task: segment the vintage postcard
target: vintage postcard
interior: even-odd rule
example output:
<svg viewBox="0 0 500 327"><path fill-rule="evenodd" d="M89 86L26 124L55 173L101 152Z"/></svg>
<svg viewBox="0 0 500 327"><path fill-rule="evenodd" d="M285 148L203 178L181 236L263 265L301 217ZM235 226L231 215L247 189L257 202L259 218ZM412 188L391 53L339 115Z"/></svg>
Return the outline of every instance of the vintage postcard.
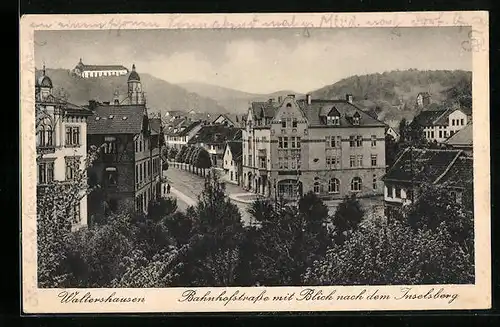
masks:
<svg viewBox="0 0 500 327"><path fill-rule="evenodd" d="M20 220L22 247L22 305L25 314L62 313L139 313L487 309L491 307L488 12L466 12L221 14L34 15L21 17L21 96L22 213Z"/></svg>

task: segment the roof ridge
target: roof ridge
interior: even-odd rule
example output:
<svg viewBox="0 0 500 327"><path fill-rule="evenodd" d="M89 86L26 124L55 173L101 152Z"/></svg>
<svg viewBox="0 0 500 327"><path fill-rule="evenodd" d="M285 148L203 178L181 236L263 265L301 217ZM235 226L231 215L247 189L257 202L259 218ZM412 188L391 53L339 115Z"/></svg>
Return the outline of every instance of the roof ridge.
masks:
<svg viewBox="0 0 500 327"><path fill-rule="evenodd" d="M410 149L410 147L406 148L402 151L402 152L397 158L389 169L386 173L382 179L386 176L393 170L396 165L402 158Z"/></svg>
<svg viewBox="0 0 500 327"><path fill-rule="evenodd" d="M433 125L437 123L438 119L439 120L447 113L451 110L453 109L451 108L447 108L449 109L444 110L444 112L432 122Z"/></svg>
<svg viewBox="0 0 500 327"><path fill-rule="evenodd" d="M460 155L461 155L463 151L459 149L457 154L450 163L445 170L433 183L434 184L438 183L448 172L457 160Z"/></svg>

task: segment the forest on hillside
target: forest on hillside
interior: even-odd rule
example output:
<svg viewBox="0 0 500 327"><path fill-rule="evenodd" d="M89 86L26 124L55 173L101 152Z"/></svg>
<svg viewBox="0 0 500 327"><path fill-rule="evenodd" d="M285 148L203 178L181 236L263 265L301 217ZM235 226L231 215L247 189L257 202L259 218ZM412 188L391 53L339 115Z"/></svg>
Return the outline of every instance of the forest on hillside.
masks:
<svg viewBox="0 0 500 327"><path fill-rule="evenodd" d="M472 75L471 71L455 70L441 70L429 71L410 69L401 71L397 70L389 72L352 76L312 92L313 98L324 99L333 99L341 97L348 93L352 94L355 102L368 110L377 110L378 119L385 121L398 121L403 118L410 120L418 113L415 107L417 95L421 92L428 92L431 96L431 103L445 103L451 101L461 101L464 106L470 102L472 91Z"/></svg>

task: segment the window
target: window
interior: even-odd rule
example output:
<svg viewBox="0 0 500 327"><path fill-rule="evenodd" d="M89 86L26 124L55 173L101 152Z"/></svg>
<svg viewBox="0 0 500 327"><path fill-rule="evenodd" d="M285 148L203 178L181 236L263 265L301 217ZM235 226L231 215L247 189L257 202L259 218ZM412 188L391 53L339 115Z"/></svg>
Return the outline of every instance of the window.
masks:
<svg viewBox="0 0 500 327"><path fill-rule="evenodd" d="M431 131L431 138L434 139L434 131Z"/></svg>
<svg viewBox="0 0 500 327"><path fill-rule="evenodd" d="M296 138L295 137L291 137L291 148L295 148L296 146L296 140L295 142Z"/></svg>
<svg viewBox="0 0 500 327"><path fill-rule="evenodd" d="M464 119L462 119L464 118L460 119L460 125L464 125Z"/></svg>
<svg viewBox="0 0 500 327"><path fill-rule="evenodd" d="M335 178L331 178L329 181L328 190L329 193L339 193L339 184L340 184L339 180Z"/></svg>
<svg viewBox="0 0 500 327"><path fill-rule="evenodd" d="M80 145L80 128L78 127L66 127L66 145L69 146L76 146Z"/></svg>
<svg viewBox="0 0 500 327"><path fill-rule="evenodd" d="M351 148L356 147L356 141L355 136L350 136L349 139L349 143Z"/></svg>
<svg viewBox="0 0 500 327"><path fill-rule="evenodd" d="M288 147L288 137L283 137L283 148L287 149Z"/></svg>
<svg viewBox="0 0 500 327"><path fill-rule="evenodd" d="M357 177L354 177L351 181L351 191L356 192L362 191L361 190L362 186L362 182L361 178Z"/></svg>
<svg viewBox="0 0 500 327"><path fill-rule="evenodd" d="M321 193L320 192L320 184L319 179L318 177L314 177L315 181L313 187L313 192L317 194Z"/></svg>
<svg viewBox="0 0 500 327"><path fill-rule="evenodd" d="M377 178L376 174L373 174L372 186L373 190L377 190Z"/></svg>
<svg viewBox="0 0 500 327"><path fill-rule="evenodd" d="M38 164L38 184L46 184L52 182L54 179L54 162L42 162Z"/></svg>
<svg viewBox="0 0 500 327"><path fill-rule="evenodd" d="M350 167L355 167L356 165L356 156L352 155L350 157Z"/></svg>
<svg viewBox="0 0 500 327"><path fill-rule="evenodd" d="M413 191L411 190L407 190L406 193L406 198L411 201L413 201Z"/></svg>
<svg viewBox="0 0 500 327"><path fill-rule="evenodd" d="M142 183L143 179L143 166L142 168L143 164L141 162L139 165L139 183Z"/></svg>
<svg viewBox="0 0 500 327"><path fill-rule="evenodd" d="M117 171L115 167L107 167L105 170L105 176L106 184L109 186L116 186L118 181L117 180Z"/></svg>
<svg viewBox="0 0 500 327"><path fill-rule="evenodd" d="M299 148L300 150L301 146L301 139L302 138L298 137L296 139L296 148Z"/></svg>
<svg viewBox="0 0 500 327"><path fill-rule="evenodd" d="M76 173L79 168L80 164L80 158L78 157L66 157L65 160L65 164L66 169L65 172L66 176L66 180L72 180L76 177Z"/></svg>
<svg viewBox="0 0 500 327"><path fill-rule="evenodd" d="M281 122L281 124L282 128L286 128L287 126L286 121L284 118Z"/></svg>
<svg viewBox="0 0 500 327"><path fill-rule="evenodd" d="M392 198L393 194L393 186L391 185L387 185L387 197Z"/></svg>
<svg viewBox="0 0 500 327"><path fill-rule="evenodd" d="M395 189L395 198L399 198L397 199L401 198L401 188L397 187Z"/></svg>
<svg viewBox="0 0 500 327"><path fill-rule="evenodd" d="M283 137L278 137L278 148L283 148Z"/></svg>
<svg viewBox="0 0 500 327"><path fill-rule="evenodd" d="M362 155L358 155L357 158L357 165L358 167L362 167L363 165L363 157Z"/></svg>
<svg viewBox="0 0 500 327"><path fill-rule="evenodd" d="M80 203L76 203L71 209L71 216L73 220L73 222L79 222L80 220Z"/></svg>
<svg viewBox="0 0 500 327"><path fill-rule="evenodd" d="M325 137L326 147L329 148L340 148L341 144L341 137L339 136L327 136Z"/></svg>
<svg viewBox="0 0 500 327"><path fill-rule="evenodd" d="M442 132L443 131L439 130L439 138L442 138L443 137Z"/></svg>
<svg viewBox="0 0 500 327"><path fill-rule="evenodd" d="M452 119L452 126L455 126L455 119Z"/></svg>
<svg viewBox="0 0 500 327"><path fill-rule="evenodd" d="M232 182L233 178L233 171L231 171L230 174L230 179Z"/></svg>
<svg viewBox="0 0 500 327"><path fill-rule="evenodd" d="M376 135L372 135L371 138L371 145L372 147L376 147L377 143Z"/></svg>
<svg viewBox="0 0 500 327"><path fill-rule="evenodd" d="M356 136L356 146L358 147L362 147L362 136Z"/></svg>
<svg viewBox="0 0 500 327"><path fill-rule="evenodd" d="M292 127L295 128L297 127L297 120L295 117L292 122Z"/></svg>
<svg viewBox="0 0 500 327"><path fill-rule="evenodd" d="M353 125L359 125L360 123L360 114L357 112L356 112L353 117Z"/></svg>
<svg viewBox="0 0 500 327"><path fill-rule="evenodd" d="M139 167L136 163L135 170L135 180L136 184L139 184Z"/></svg>
<svg viewBox="0 0 500 327"><path fill-rule="evenodd" d="M377 155L371 155L371 165L372 167L377 166Z"/></svg>
<svg viewBox="0 0 500 327"><path fill-rule="evenodd" d="M105 154L115 154L117 153L116 138L114 137L105 137L105 141L103 146L103 150Z"/></svg>

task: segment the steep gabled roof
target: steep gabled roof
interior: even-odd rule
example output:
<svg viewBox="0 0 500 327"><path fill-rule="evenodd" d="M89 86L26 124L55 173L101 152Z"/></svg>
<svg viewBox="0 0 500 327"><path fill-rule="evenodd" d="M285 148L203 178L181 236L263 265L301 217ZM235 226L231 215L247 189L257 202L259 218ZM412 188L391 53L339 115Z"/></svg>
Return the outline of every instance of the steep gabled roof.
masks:
<svg viewBox="0 0 500 327"><path fill-rule="evenodd" d="M467 184L472 185L473 183L473 158L468 156L459 156L449 169L441 178L436 181L437 183L452 187L462 187Z"/></svg>
<svg viewBox="0 0 500 327"><path fill-rule="evenodd" d="M437 120L444 116L448 113L448 110L442 107L441 106L439 110L426 110L422 111L413 119L412 123L416 123L422 126L433 126Z"/></svg>
<svg viewBox="0 0 500 327"><path fill-rule="evenodd" d="M145 105L99 105L94 110L94 114L87 120L87 134L139 134L142 130L144 121L147 117L145 115Z"/></svg>
<svg viewBox="0 0 500 327"><path fill-rule="evenodd" d="M83 106L76 105L65 100L57 97L52 94L47 95L42 102L36 102L43 105L56 105L64 110L67 114L74 115L89 116L93 114L91 110Z"/></svg>
<svg viewBox="0 0 500 327"><path fill-rule="evenodd" d="M444 143L454 146L472 146L473 144L473 129L472 124L468 124L463 128L453 135L448 138Z"/></svg>
<svg viewBox="0 0 500 327"><path fill-rule="evenodd" d="M177 133L177 136L185 136L189 134L193 129L197 127L197 126L202 124L203 123L199 121L195 121L190 124L185 128L181 131Z"/></svg>
<svg viewBox="0 0 500 327"><path fill-rule="evenodd" d="M252 114L255 119L261 119L261 117L266 118L272 118L275 116L277 109L278 108L276 103L271 101L268 101L264 102L252 102L251 105Z"/></svg>
<svg viewBox="0 0 500 327"><path fill-rule="evenodd" d="M384 127L384 123L372 117L353 104L345 100L318 100L312 99L310 105L304 100L297 100L298 105L304 113L311 127L326 125L322 122L321 117L326 115L333 109L337 110L340 115L340 126L349 126L353 125L352 118L356 113L360 116L359 126L377 126Z"/></svg>
<svg viewBox="0 0 500 327"><path fill-rule="evenodd" d="M387 172L382 180L409 182L428 182L433 183L445 174L454 162L455 162L462 152L461 150L422 149L413 149L407 148L399 156L394 164Z"/></svg>
<svg viewBox="0 0 500 327"><path fill-rule="evenodd" d="M156 135L160 134L161 130L161 127L162 123L160 118L150 118L149 121L150 126L152 134L152 135Z"/></svg>
<svg viewBox="0 0 500 327"><path fill-rule="evenodd" d="M242 155L242 142L240 141L228 141L227 144L232 154L233 158L235 160L241 157Z"/></svg>

